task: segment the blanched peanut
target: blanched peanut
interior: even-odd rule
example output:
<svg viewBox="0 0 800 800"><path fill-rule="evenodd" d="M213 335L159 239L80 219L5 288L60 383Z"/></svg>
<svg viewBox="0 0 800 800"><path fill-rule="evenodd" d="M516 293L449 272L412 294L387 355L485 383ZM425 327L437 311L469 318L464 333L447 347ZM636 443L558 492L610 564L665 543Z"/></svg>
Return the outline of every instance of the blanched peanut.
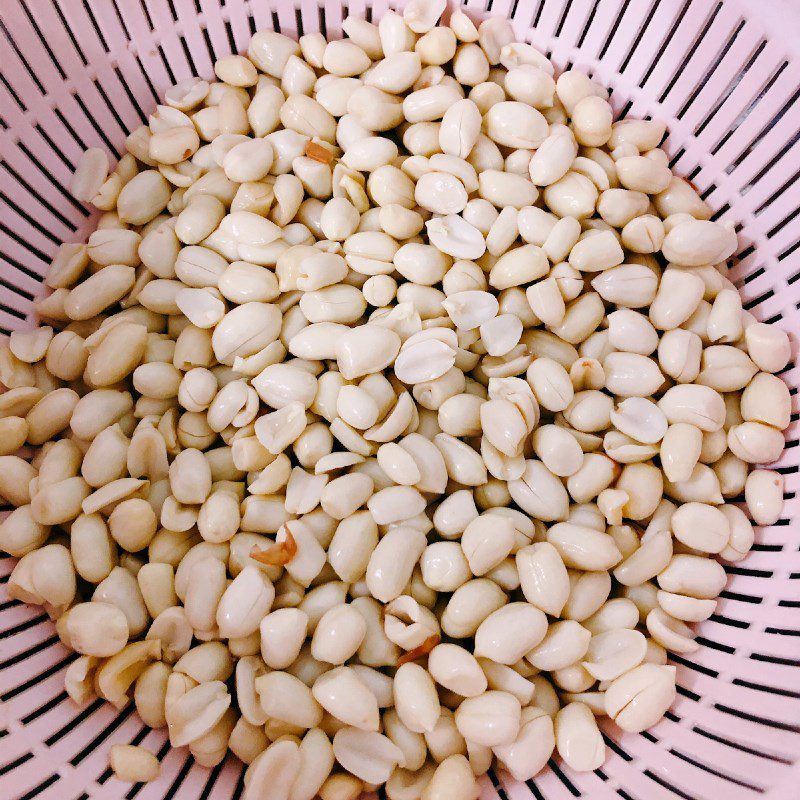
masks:
<svg viewBox="0 0 800 800"><path fill-rule="evenodd" d="M477 579L465 583L454 592L449 601L441 619L442 629L446 634L454 638L463 638L474 635L482 621L493 612L505 604L506 596L495 583L487 579Z"/></svg>
<svg viewBox="0 0 800 800"><path fill-rule="evenodd" d="M440 715L440 706L433 680L428 672L415 663L403 663L395 674L393 688L395 708L401 721L410 731L418 733L432 732Z"/></svg>
<svg viewBox="0 0 800 800"><path fill-rule="evenodd" d="M216 622L221 636L227 638L245 637L255 632L264 616L269 610L275 596L275 590L268 578L255 566L247 565L233 580L222 595L216 610Z"/></svg>
<svg viewBox="0 0 800 800"><path fill-rule="evenodd" d="M521 710L519 702L514 696L504 692L490 690L481 695L464 700L456 711L455 720L459 732L467 739L478 744L490 747L509 744L515 740L519 731Z"/></svg>
<svg viewBox="0 0 800 800"><path fill-rule="evenodd" d="M518 480L509 481L508 489L513 499L522 510L529 514L546 521L564 519L567 515L569 501L567 493L559 479L540 461L532 459L525 462L525 470ZM537 487L534 492L533 486Z"/></svg>
<svg viewBox="0 0 800 800"><path fill-rule="evenodd" d="M268 672L256 679L256 687L262 707L269 717L280 720L299 727L310 728L317 726L322 717L322 708L313 697L309 688L297 678L285 672Z"/></svg>
<svg viewBox="0 0 800 800"><path fill-rule="evenodd" d="M544 637L547 630L547 621L543 611L527 603L510 603L489 615L481 624L475 634L475 654L501 664L512 664L517 662L528 652L537 646Z"/></svg>
<svg viewBox="0 0 800 800"><path fill-rule="evenodd" d="M570 585L567 570L559 553L553 545L547 542L539 542L530 546L519 549L516 554L516 563L523 593L528 602L547 613L555 616L559 615L570 594Z"/></svg>
<svg viewBox="0 0 800 800"><path fill-rule="evenodd" d="M367 731L377 731L379 727L379 710L376 698L369 688L361 679L355 669L348 667L338 667L320 676L313 684L312 691L315 698L326 711L345 724Z"/></svg>
<svg viewBox="0 0 800 800"><path fill-rule="evenodd" d="M474 656L465 649L453 644L440 644L430 652L428 662L428 669L437 683L464 697L471 697L481 695L487 688L487 680Z"/></svg>
<svg viewBox="0 0 800 800"><path fill-rule="evenodd" d="M103 602L92 602L75 605L67 614L66 631L70 644L77 652L92 656L107 657L119 652L127 643L129 629L125 614L113 605Z"/></svg>
<svg viewBox="0 0 800 800"><path fill-rule="evenodd" d="M358 610L347 604L341 604L326 611L317 624L311 642L311 650L313 657L318 660L337 665L343 664L358 650L366 633L366 623Z"/></svg>
<svg viewBox="0 0 800 800"><path fill-rule="evenodd" d="M671 524L675 537L680 541L695 550L711 553L719 552L727 545L730 535L729 525L724 515L715 507L701 503L689 502L679 507L672 516Z"/></svg>
<svg viewBox="0 0 800 800"><path fill-rule="evenodd" d="M590 631L573 620L564 620L552 625L545 636L539 644L525 656L528 661L539 669L545 669L550 671L563 668L581 659L587 650L591 636Z"/></svg>
<svg viewBox="0 0 800 800"><path fill-rule="evenodd" d="M394 767L402 758L402 751L385 736L376 732L361 731L352 727L345 727L338 731L333 739L333 747L337 761L349 772L364 781L377 784L385 782L389 777Z"/></svg>
<svg viewBox="0 0 800 800"><path fill-rule="evenodd" d="M605 711L624 730L634 732L643 730L654 723L659 718L675 697L675 668L650 664L643 664L618 678L607 688L605 695Z"/></svg>
<svg viewBox="0 0 800 800"><path fill-rule="evenodd" d="M58 614L71 604L76 594L75 571L68 551L63 545L51 544L23 556L12 572L9 579L9 597L25 602L46 605Z"/></svg>
<svg viewBox="0 0 800 800"><path fill-rule="evenodd" d="M791 402L788 388L782 380L768 373L760 373L755 375L743 392L740 403L742 415L745 421L765 423L782 431L789 426L791 411Z"/></svg>
<svg viewBox="0 0 800 800"><path fill-rule="evenodd" d="M341 521L337 527L328 549L328 558L335 571L343 580L352 581L358 580L364 576L371 554L378 542L378 534L377 527L369 512L361 511Z"/></svg>
<svg viewBox="0 0 800 800"><path fill-rule="evenodd" d="M356 800L361 794L363 789L363 785L362 781L354 776L347 773L336 773L328 778L320 789L320 798L323 800Z"/></svg>
<svg viewBox="0 0 800 800"><path fill-rule="evenodd" d="M773 525L780 517L783 503L784 477L779 473L767 470L758 469L752 471L747 477L744 489L746 503L754 522L760 525Z"/></svg>
<svg viewBox="0 0 800 800"><path fill-rule="evenodd" d="M156 532L157 520L151 505L146 500L138 498L130 498L119 503L114 509L108 519L108 525L111 536L122 548L131 552L139 552L148 546Z"/></svg>
<svg viewBox="0 0 800 800"><path fill-rule="evenodd" d="M773 326L760 323L756 323L747 327L744 334L748 352L753 361L764 371L774 373L781 371L789 361L790 355L790 346L788 337L785 332Z"/></svg>
<svg viewBox="0 0 800 800"><path fill-rule="evenodd" d="M308 623L308 616L301 610L290 608L283 608L271 612L263 618L260 624L261 648L261 653L266 664L273 669L282 669L290 666L297 656L306 634Z"/></svg>
<svg viewBox="0 0 800 800"><path fill-rule="evenodd" d="M409 579L416 563L425 547L426 542L424 534L411 528L400 526L390 530L380 541L370 556L366 574L367 585L372 595L383 602L388 602L401 594L403 588Z"/></svg>
<svg viewBox="0 0 800 800"><path fill-rule="evenodd" d="M155 780L160 775L160 765L155 755L141 747L130 745L113 745L109 755L109 764L115 775L120 780L133 783L143 783Z"/></svg>
<svg viewBox="0 0 800 800"><path fill-rule="evenodd" d="M558 713L555 720L556 747L559 754L572 769L582 772L594 770L605 761L605 745L591 710L584 703L574 702L562 708Z"/></svg>
<svg viewBox="0 0 800 800"><path fill-rule="evenodd" d="M211 475L208 463L199 450L189 448L182 451L176 457L171 464L169 472L170 487L175 498L181 503L190 504L202 503L209 494L211 487Z"/></svg>
<svg viewBox="0 0 800 800"><path fill-rule="evenodd" d="M0 495L16 506L22 506L30 503L31 499L30 486L31 481L37 477L37 471L26 461L21 457L8 455L0 457Z"/></svg>
<svg viewBox="0 0 800 800"><path fill-rule="evenodd" d="M727 579L723 569L717 562L700 556L675 554L668 565L658 576L658 584L663 590L684 594L702 599L713 599L722 591Z"/></svg>

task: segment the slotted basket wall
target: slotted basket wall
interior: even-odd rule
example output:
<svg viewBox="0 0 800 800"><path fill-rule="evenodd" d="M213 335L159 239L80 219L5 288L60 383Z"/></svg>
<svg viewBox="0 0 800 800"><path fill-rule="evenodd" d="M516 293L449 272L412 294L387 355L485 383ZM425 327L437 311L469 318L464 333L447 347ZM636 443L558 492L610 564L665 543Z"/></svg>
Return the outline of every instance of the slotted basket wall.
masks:
<svg viewBox="0 0 800 800"><path fill-rule="evenodd" d="M795 0L492 0L465 3L476 17L487 11L511 17L519 39L532 42L550 55L559 68L575 65L612 88L611 100L620 115L659 117L668 121L667 149L675 170L691 179L718 214L737 221L741 249L732 275L752 313L797 335L800 331L800 113L800 3ZM340 37L342 17L351 14L377 20L391 3L353 0L348 7L329 0L0 0L0 331L22 327L57 244L86 238L94 219L65 189L82 149L99 145L118 158L126 133L144 122L167 86L192 74L210 77L215 57L242 50L255 29L274 28L291 35L317 30ZM578 775L557 762L528 785L515 785L506 774L487 776L483 798L494 800L560 800L573 797L632 800L747 800L760 797L785 800L800 797L800 458L797 390L800 372L795 360L782 375L792 388L793 416L779 470L786 476L786 509L778 525L758 531L752 554L741 565L725 567L731 578L714 616L700 626L701 649L689 658L677 657L679 694L673 709L652 732L629 736L606 724L610 761L594 773ZM163 732L147 729L130 706L119 714L99 700L78 709L63 692L63 672L73 657L60 643L42 611L8 600L4 590L14 560L0 557L0 799L159 798L228 800L241 794L241 765L233 759L211 771L194 764L185 749L170 750ZM162 777L152 785L131 787L112 778L105 759L111 743L142 743L163 757Z"/></svg>

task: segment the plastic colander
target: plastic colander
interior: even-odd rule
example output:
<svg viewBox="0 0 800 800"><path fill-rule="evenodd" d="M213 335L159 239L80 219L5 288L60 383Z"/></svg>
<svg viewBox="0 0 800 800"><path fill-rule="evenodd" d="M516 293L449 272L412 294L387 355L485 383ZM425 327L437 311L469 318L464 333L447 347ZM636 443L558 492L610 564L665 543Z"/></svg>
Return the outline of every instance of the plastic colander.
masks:
<svg viewBox="0 0 800 800"><path fill-rule="evenodd" d="M732 275L750 311L796 335L800 332L800 0L488 0L465 3L475 19L487 13L510 16L518 38L545 50L560 69L569 65L586 71L612 89L611 101L619 115L665 119L670 133L665 145L674 169L691 180L717 213L738 223L740 250ZM85 239L95 219L65 188L83 149L100 145L117 159L127 133L144 122L169 84L192 75L211 76L216 57L244 49L255 29L273 28L292 36L318 30L337 38L347 14L377 20L390 4L352 0L349 5L327 0L0 0L0 331L24 326L51 258L60 242ZM730 578L714 616L699 626L700 649L689 658L672 656L678 668L678 698L665 719L649 732L625 735L611 723L603 723L610 758L594 773L576 774L557 759L535 780L519 785L501 771L484 777L482 800L607 800L725 800L800 799L800 457L797 390L800 368L791 363L782 376L792 388L793 417L778 470L786 476L786 508L778 525L757 531L753 551L744 562L726 568ZM227 800L242 794L242 765L233 758L211 771L195 764L185 748L170 750L164 731L151 731L130 706L119 712L100 700L77 708L63 691L63 673L73 657L59 642L42 609L7 600L4 587L15 561L0 558L0 796L1 800L112 798ZM143 744L162 758L161 778L147 786L119 783L107 769L107 752L114 743Z"/></svg>

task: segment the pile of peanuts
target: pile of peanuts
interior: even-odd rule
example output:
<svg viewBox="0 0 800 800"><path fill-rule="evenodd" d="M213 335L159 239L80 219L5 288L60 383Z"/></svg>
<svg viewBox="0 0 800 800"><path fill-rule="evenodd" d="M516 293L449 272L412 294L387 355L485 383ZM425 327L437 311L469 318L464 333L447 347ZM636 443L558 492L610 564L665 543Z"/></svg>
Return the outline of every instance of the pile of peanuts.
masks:
<svg viewBox="0 0 800 800"><path fill-rule="evenodd" d="M790 391L777 375L791 358L787 335L747 313L726 272L738 241L686 181L671 175L659 121L613 120L605 89L577 70L560 73L532 45L516 43L508 20L490 17L477 27L461 10L437 25L445 0L411 0L401 15L388 11L377 25L349 16L343 41L258 31L246 53L217 60L215 82L192 78L172 87L112 172L102 150L88 150L73 179L72 193L103 211L87 243L61 245L45 283L53 291L35 304L44 326L13 334L0 351L0 493L15 508L0 526L0 549L20 559L7 584L10 597L45 607L64 643L79 655L66 671L66 690L78 704L98 696L121 708L133 700L141 719L210 767L231 751L247 764L245 798L351 800L383 783L389 800L472 800L493 762L521 782L537 774L555 751L575 771L599 769L607 752L595 717L608 716L627 732L656 724L675 698L675 672L666 655L696 650L691 623L709 618L727 578L719 560L739 561L753 545L753 524L772 524L782 513L781 475L758 467L780 458L790 414ZM127 746L113 749L112 766L124 780L152 780L159 772L152 756Z"/></svg>

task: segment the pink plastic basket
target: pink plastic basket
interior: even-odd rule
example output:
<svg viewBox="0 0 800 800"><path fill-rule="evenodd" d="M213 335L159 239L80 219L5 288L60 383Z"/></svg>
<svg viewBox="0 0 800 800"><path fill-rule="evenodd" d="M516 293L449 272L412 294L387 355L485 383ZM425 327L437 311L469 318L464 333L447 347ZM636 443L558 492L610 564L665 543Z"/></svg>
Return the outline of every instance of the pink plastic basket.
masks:
<svg viewBox="0 0 800 800"><path fill-rule="evenodd" d="M800 160L797 142L800 137L800 1L789 0L487 0L464 3L476 18L488 12L511 17L519 39L531 42L548 53L559 67L573 65L613 88L611 99L618 114L668 120L669 137L665 145L675 170L691 179L718 214L737 221L741 248L732 276L757 318L777 323L796 337L800 329ZM193 74L211 76L214 58L243 49L255 29L274 28L293 36L316 30L340 37L342 19L349 14L376 20L389 6L385 0L352 0L349 6L327 0L0 0L0 331L23 326L57 244L86 237L94 218L65 189L82 149L99 145L118 158L126 133L143 122L169 84ZM740 565L725 567L731 578L715 615L698 629L702 648L689 659L677 657L679 697L665 719L650 732L632 736L605 725L610 758L601 770L579 776L558 761L525 786L500 773L485 777L483 799L554 800L575 797L632 800L792 799L800 796L800 463L797 387L800 367L790 364L783 376L793 389L793 416L779 470L786 475L786 515L776 526L758 531L752 554ZM14 561L0 558L0 799L167 798L225 800L241 794L243 768L234 758L212 771L195 765L185 749L170 750L163 732L146 728L130 706L119 713L99 700L78 709L63 691L63 673L71 658L40 609L9 601L3 590ZM122 742L142 743L163 757L162 778L144 787L120 783L106 767L109 746Z"/></svg>

